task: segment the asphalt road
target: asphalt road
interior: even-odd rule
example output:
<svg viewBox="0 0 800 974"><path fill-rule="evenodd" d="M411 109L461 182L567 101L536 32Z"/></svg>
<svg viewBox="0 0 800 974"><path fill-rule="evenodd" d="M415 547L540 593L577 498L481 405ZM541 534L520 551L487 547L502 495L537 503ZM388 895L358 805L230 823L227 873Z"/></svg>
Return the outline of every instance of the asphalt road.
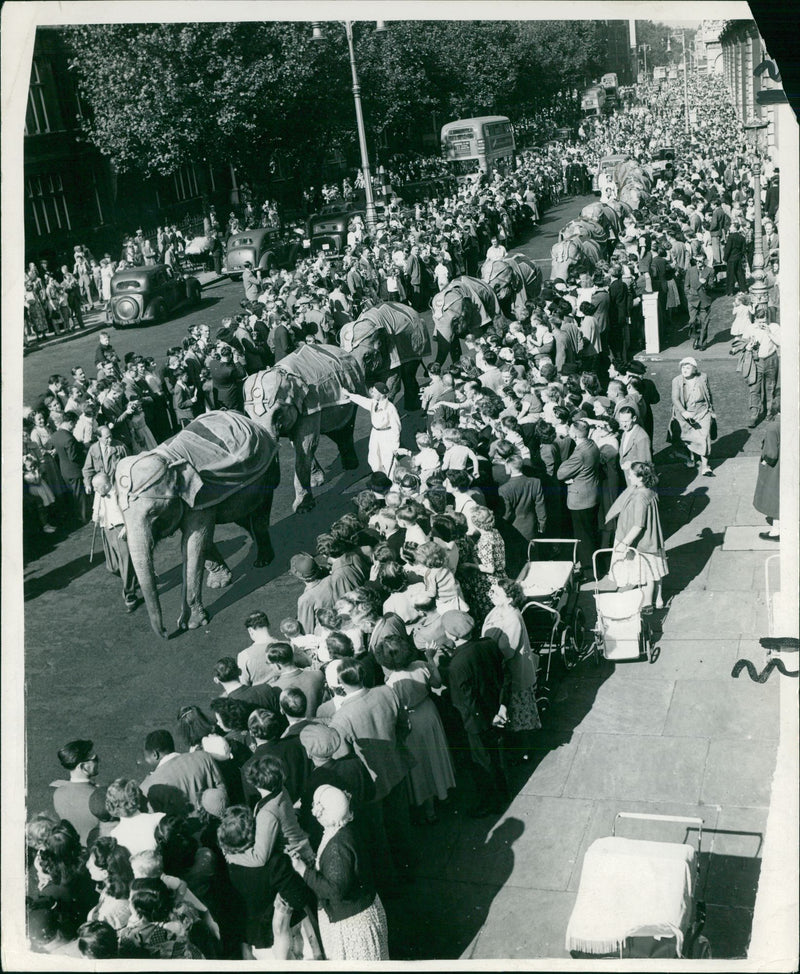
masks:
<svg viewBox="0 0 800 974"><path fill-rule="evenodd" d="M51 535L48 551L25 565L25 636L28 812L52 808L48 782L62 775L55 751L71 738L92 738L100 758L100 781L105 784L117 776L144 777L140 751L146 733L161 726L174 730L177 710L188 703L205 707L217 695L210 675L214 662L223 655L235 655L249 643L242 621L252 610L266 609L276 629L281 619L294 615L300 584L285 574L290 556L303 549L312 551L316 536L347 509L369 471L366 464L367 417L359 415L355 434L361 465L357 471L343 471L334 445L323 439L318 455L328 481L317 492L317 509L306 515L292 514L292 444L281 444L282 485L276 496L273 515L273 539L277 556L270 568L254 570L251 541L238 526L220 526L215 537L233 572L233 583L225 590L203 590L210 625L163 642L152 633L144 606L128 617L123 609L119 580L105 570L100 543L90 564L91 524L68 535ZM717 401L720 431L717 451L724 456L757 452L762 437L746 432L746 394L723 345L716 345L704 354ZM201 308L161 326L114 333L113 344L121 352L136 348L161 358L167 347L177 343L192 323L204 321L216 328L220 318L236 309L242 297L241 284L228 283L206 290ZM45 387L49 373L69 374L71 365L93 363L96 334L55 347L41 349L26 357L23 365L26 400ZM175 536L160 544L155 557L166 626L174 628L179 609L181 574L179 543ZM685 351L685 342L676 330L667 353L649 364L649 373L661 392L662 402L655 410L657 452L662 451L668 418L669 380L677 371L677 360ZM542 225L517 249L533 258L545 258L561 227L592 197L567 201L546 214ZM722 301L716 319L721 339L728 312ZM680 516L680 489L661 504L677 506L672 516Z"/></svg>

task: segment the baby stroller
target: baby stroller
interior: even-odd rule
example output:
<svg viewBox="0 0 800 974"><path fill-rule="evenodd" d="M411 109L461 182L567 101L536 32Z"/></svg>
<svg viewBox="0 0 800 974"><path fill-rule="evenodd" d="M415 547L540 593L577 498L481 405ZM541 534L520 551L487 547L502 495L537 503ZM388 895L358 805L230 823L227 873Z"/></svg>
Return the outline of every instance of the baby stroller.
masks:
<svg viewBox="0 0 800 974"><path fill-rule="evenodd" d="M599 555L613 553L614 549L599 549L593 553L594 597L597 618L593 632L595 649L608 660L617 661L637 659L646 656L649 662L653 661L652 630L641 611L644 605L644 581L642 575L642 561L638 558L638 587L621 589L618 575L622 574L617 563L617 573L613 564L608 576L618 586L617 591L599 591L597 561ZM626 556L636 557L635 549L626 547Z"/></svg>
<svg viewBox="0 0 800 974"><path fill-rule="evenodd" d="M576 901L566 931L565 946L573 958L686 958L707 959L711 956L708 940L701 935L705 919L705 904L696 901L703 818L621 812L616 815L611 836L595 840L586 851ZM698 830L697 850L687 842L670 842L623 838L615 835L619 819L683 823Z"/></svg>
<svg viewBox="0 0 800 974"><path fill-rule="evenodd" d="M552 656L560 653L566 669L571 669L585 656L586 628L584 613L577 605L580 589L579 582L580 567L577 557L577 539L535 539L529 543L528 560L517 579L526 599L522 612L531 646L542 661L546 656L545 685L549 682Z"/></svg>

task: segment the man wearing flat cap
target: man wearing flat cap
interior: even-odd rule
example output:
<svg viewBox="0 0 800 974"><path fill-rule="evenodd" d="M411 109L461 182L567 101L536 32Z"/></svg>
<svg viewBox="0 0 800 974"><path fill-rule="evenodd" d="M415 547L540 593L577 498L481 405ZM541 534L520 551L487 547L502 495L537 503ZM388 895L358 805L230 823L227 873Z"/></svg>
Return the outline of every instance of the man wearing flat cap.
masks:
<svg viewBox="0 0 800 974"><path fill-rule="evenodd" d="M444 613L441 620L446 636L454 645L449 662L443 674L453 705L458 712L467 735L472 761L472 769L477 801L468 811L469 816L477 818L501 813L508 803L509 793L502 733L494 722L505 694L503 658L499 648L493 640L486 638L473 638L474 621L468 614L452 610Z"/></svg>
<svg viewBox="0 0 800 974"><path fill-rule="evenodd" d="M331 590L328 579L319 565L311 555L305 552L300 552L292 557L290 561L290 573L305 583L305 589L298 599L297 618L306 634L313 634L316 624L316 612L322 608L333 608L335 599Z"/></svg>

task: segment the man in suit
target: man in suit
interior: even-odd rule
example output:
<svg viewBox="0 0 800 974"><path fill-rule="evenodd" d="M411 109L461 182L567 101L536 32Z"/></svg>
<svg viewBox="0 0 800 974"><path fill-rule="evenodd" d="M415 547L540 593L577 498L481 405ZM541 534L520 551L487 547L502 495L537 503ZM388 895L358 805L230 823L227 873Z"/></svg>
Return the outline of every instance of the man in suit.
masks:
<svg viewBox="0 0 800 974"><path fill-rule="evenodd" d="M72 433L78 418L74 412L68 411L63 414L63 420L50 439L56 451L60 471L68 489L68 493L71 498L73 510L80 523L84 523L88 518L88 508L87 493L84 487L83 466L84 458L82 448Z"/></svg>
<svg viewBox="0 0 800 974"><path fill-rule="evenodd" d="M694 336L693 348L704 350L706 345L710 311L712 300L709 292L714 282L714 270L707 265L706 256L701 252L691 259L686 273L685 282L689 312L689 334Z"/></svg>
<svg viewBox="0 0 800 974"><path fill-rule="evenodd" d="M709 227L711 238L713 263L718 265L722 260L722 237L727 231L731 223L730 216L723 208L719 199L717 199L710 218Z"/></svg>
<svg viewBox="0 0 800 974"><path fill-rule="evenodd" d="M561 463L556 473L558 479L567 483L567 506L569 510L574 537L578 539L578 556L585 576L591 572L593 553L597 546L597 510L599 498L599 479L600 457L597 446L588 439L589 425L583 420L575 420L570 427L570 434L575 443L575 447L571 455Z"/></svg>
<svg viewBox="0 0 800 974"><path fill-rule="evenodd" d="M330 720L330 726L339 733L342 743L336 757L361 750L375 775L376 800L381 801L384 823L397 873L408 876L413 858L410 827L410 794L408 786L409 759L399 747L396 734L400 712L397 698L391 687L381 686L367 689L364 684L364 673L361 663L353 659L341 660L336 677L339 686L344 692L340 705Z"/></svg>
<svg viewBox="0 0 800 974"><path fill-rule="evenodd" d="M723 257L726 263L726 294L731 295L739 291L746 292L747 288L745 275L744 264L746 253L746 241L741 231L740 223L731 224L731 229L726 242Z"/></svg>
<svg viewBox="0 0 800 974"><path fill-rule="evenodd" d="M286 728L286 718L281 714L276 714L263 709L256 709L251 714L248 720L247 728L256 746L251 757L243 763L240 768L245 798L252 808L259 799L258 791L248 782L246 773L248 768L261 757L268 755L275 757L281 761L285 775L285 786L293 804L300 798L304 790L311 767L298 735L282 736Z"/></svg>
<svg viewBox="0 0 800 974"><path fill-rule="evenodd" d="M288 642L273 642L267 652L268 662L278 669L278 677L271 682L273 687L280 690L296 687L303 691L306 697L307 705L305 716L309 718L313 718L321 701L324 685L324 675L321 670L301 669L295 664L293 647Z"/></svg>
<svg viewBox="0 0 800 974"><path fill-rule="evenodd" d="M652 462L652 456L650 440L646 432L638 422L636 411L632 406L623 406L617 416L622 433L619 450L619 464L625 476L627 486L631 486L630 473L633 463L640 462Z"/></svg>
<svg viewBox="0 0 800 974"><path fill-rule="evenodd" d="M144 760L153 769L139 785L153 810L178 815L201 809L201 793L209 788L225 788L222 777L213 758L202 750L185 753L176 752L173 738L169 731L161 729L149 733L144 744Z"/></svg>
<svg viewBox="0 0 800 974"><path fill-rule="evenodd" d="M91 485L93 477L99 473L104 473L112 483L119 460L129 454L124 444L112 438L112 431L108 425L101 425L98 429L99 439L90 445L82 469L84 487L87 494L91 493Z"/></svg>
<svg viewBox="0 0 800 974"><path fill-rule="evenodd" d="M628 340L628 324L631 308L631 294L627 285L622 279L622 268L618 265L614 265L610 271L611 281L608 288L609 304L607 343L612 360L617 361L623 360L627 352Z"/></svg>
<svg viewBox="0 0 800 974"><path fill-rule="evenodd" d="M506 460L505 467L509 479L499 487L499 506L496 513L506 529L503 533L506 545L507 567L510 577L516 577L526 560L529 541L546 533L547 527L546 509L541 481L535 477L525 476L523 472L523 458L515 453Z"/></svg>
<svg viewBox="0 0 800 974"><path fill-rule="evenodd" d="M469 743L472 771L477 801L466 813L471 817L477 818L502 812L508 803L509 793L502 730L494 723L499 711L504 680L503 657L496 643L492 639L471 638L474 627L473 619L464 612L449 611L442 614L442 627L454 648L440 662L452 704L460 716Z"/></svg>

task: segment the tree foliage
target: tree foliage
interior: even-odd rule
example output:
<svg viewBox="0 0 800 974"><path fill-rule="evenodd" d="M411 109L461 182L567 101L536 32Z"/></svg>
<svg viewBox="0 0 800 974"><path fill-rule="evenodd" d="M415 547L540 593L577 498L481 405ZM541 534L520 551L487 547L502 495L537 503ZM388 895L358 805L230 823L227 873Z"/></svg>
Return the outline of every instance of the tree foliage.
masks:
<svg viewBox="0 0 800 974"><path fill-rule="evenodd" d="M330 148L354 152L356 140L349 60L342 23L327 23L323 43L312 42L309 23L249 22L241 23L98 25L63 28L81 97L88 110L83 121L86 136L123 171L169 175L187 162L232 163L246 170L265 166L277 155L298 171L311 171ZM433 112L439 121L490 111L514 116L528 112L541 100L602 70L602 22L397 21L380 35L368 21L353 25L366 125L371 139L381 136L396 143L414 130L429 129Z"/></svg>

